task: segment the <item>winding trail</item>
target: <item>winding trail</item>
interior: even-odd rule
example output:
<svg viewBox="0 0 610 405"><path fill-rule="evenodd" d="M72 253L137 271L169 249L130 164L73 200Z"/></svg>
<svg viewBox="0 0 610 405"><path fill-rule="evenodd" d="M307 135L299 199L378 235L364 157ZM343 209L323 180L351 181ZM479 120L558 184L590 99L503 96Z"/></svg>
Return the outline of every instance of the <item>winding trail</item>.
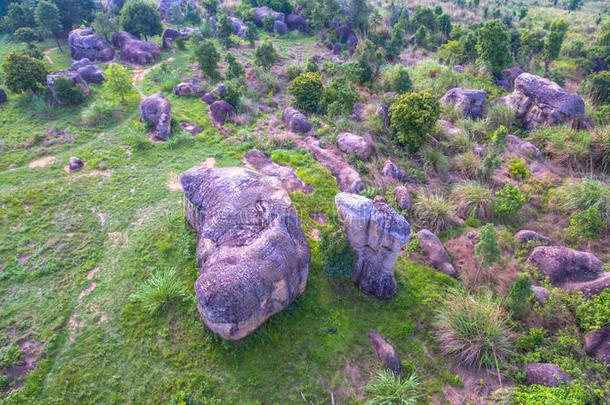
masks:
<svg viewBox="0 0 610 405"><path fill-rule="evenodd" d="M52 59L49 54L55 50L60 49L57 47L52 47L54 48L50 48L43 51L43 53L48 61L52 64L54 63Z"/></svg>
<svg viewBox="0 0 610 405"><path fill-rule="evenodd" d="M167 62L171 62L175 60L175 57L171 57L166 60L149 67L140 69L133 69L131 73L132 73L132 77L134 84L134 86L142 98L146 97L139 87L139 84L152 69L159 67L162 63Z"/></svg>

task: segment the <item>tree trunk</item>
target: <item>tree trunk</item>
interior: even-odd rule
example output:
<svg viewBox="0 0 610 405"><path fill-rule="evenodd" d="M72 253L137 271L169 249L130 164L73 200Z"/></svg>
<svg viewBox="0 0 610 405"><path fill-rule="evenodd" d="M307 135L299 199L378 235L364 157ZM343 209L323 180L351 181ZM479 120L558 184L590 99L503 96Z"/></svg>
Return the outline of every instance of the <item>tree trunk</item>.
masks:
<svg viewBox="0 0 610 405"><path fill-rule="evenodd" d="M58 37L55 34L54 36L56 40L56 42L61 53L63 54L63 50L60 44Z"/></svg>

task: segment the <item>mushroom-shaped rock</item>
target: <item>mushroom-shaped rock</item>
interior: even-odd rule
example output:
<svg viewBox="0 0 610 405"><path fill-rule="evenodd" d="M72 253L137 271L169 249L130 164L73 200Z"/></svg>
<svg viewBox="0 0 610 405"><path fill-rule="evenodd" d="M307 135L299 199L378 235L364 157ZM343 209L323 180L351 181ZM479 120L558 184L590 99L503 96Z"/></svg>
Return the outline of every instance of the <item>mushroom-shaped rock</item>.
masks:
<svg viewBox="0 0 610 405"><path fill-rule="evenodd" d="M610 326L604 326L602 328L588 332L584 338L584 348L587 354L597 358L600 362L605 363L610 372Z"/></svg>
<svg viewBox="0 0 610 405"><path fill-rule="evenodd" d="M574 126L578 126L584 113L584 101L576 94L569 94L557 84L547 79L527 73L522 73L514 80L514 91L510 95L494 100L493 104L502 103L514 108L516 117L520 120L527 129L542 127L563 123Z"/></svg>
<svg viewBox="0 0 610 405"><path fill-rule="evenodd" d="M310 28L304 18L298 15L294 14L288 14L285 19L286 24L289 30L298 30L302 32L309 32Z"/></svg>
<svg viewBox="0 0 610 405"><path fill-rule="evenodd" d="M204 87L196 85L197 84L184 82L176 85L173 89L173 93L179 96L198 96L205 91Z"/></svg>
<svg viewBox="0 0 610 405"><path fill-rule="evenodd" d="M411 198L408 190L405 186L401 186L394 187L393 194L396 199L397 204L400 209L405 210L409 210L411 207Z"/></svg>
<svg viewBox="0 0 610 405"><path fill-rule="evenodd" d="M399 372L401 367L399 359L393 346L388 343L382 335L375 331L369 331L368 335L376 354L378 358L384 367L390 369L395 373Z"/></svg>
<svg viewBox="0 0 610 405"><path fill-rule="evenodd" d="M207 168L202 166L189 169L180 176L180 181L185 194L185 212L187 220L197 233L197 265L201 271L195 285L198 309L205 324L224 339L237 340L249 335L271 316L285 308L305 290L310 260L310 249L298 215L287 192L276 177L265 176L244 168Z"/></svg>
<svg viewBox="0 0 610 405"><path fill-rule="evenodd" d="M371 153L372 149L370 144L362 137L351 133L344 132L337 135L337 144L339 149L345 153L355 155L363 159L368 159Z"/></svg>
<svg viewBox="0 0 610 405"><path fill-rule="evenodd" d="M150 64L159 58L160 54L160 50L159 45L153 42L143 41L140 40L130 33L124 31L114 32L112 39L113 45L120 48L120 60L125 63L130 63L136 65Z"/></svg>
<svg viewBox="0 0 610 405"><path fill-rule="evenodd" d="M76 157L70 157L69 162L68 170L71 172L77 171L84 167L84 163L83 162L80 158Z"/></svg>
<svg viewBox="0 0 610 405"><path fill-rule="evenodd" d="M567 382L569 379L568 375L560 368L556 364L542 363L529 363L526 368L526 385L540 385L550 387L556 387Z"/></svg>
<svg viewBox="0 0 610 405"><path fill-rule="evenodd" d="M399 214L390 206L382 202L376 202L360 195L347 193L340 193L335 196L335 204L338 211L339 217L344 224L350 245L357 252L357 259L352 277L353 281L365 292L381 299L389 299L396 293L396 284L393 268L402 246L409 240L410 226L404 217Z"/></svg>
<svg viewBox="0 0 610 405"><path fill-rule="evenodd" d="M382 169L382 176L398 181L402 180L405 176L405 172L397 166L390 160L386 160Z"/></svg>
<svg viewBox="0 0 610 405"><path fill-rule="evenodd" d="M70 54L73 59L79 60L83 58L87 58L91 61L98 62L106 62L111 60L115 57L115 53L111 46L98 35L94 34L93 30L89 28L82 29L75 29L70 32L68 38L68 43L70 50Z"/></svg>
<svg viewBox="0 0 610 405"><path fill-rule="evenodd" d="M152 132L153 138L158 140L165 141L171 138L171 120L172 118L171 105L161 92L158 92L143 100L140 104L140 109L141 115L140 122L148 122L153 123L154 126Z"/></svg>
<svg viewBox="0 0 610 405"><path fill-rule="evenodd" d="M450 104L461 110L464 115L473 118L480 118L483 114L485 102L489 95L485 91L462 88L458 88L449 89L440 100L441 103Z"/></svg>
<svg viewBox="0 0 610 405"><path fill-rule="evenodd" d="M57 97L54 87L54 83L57 78L61 76L65 77L71 80L73 85L78 87L82 93L83 97L87 97L90 93L89 87L85 81L78 72L69 71L65 70L61 70L50 73L46 76L46 80L48 88L49 88L54 99L59 105L63 103Z"/></svg>
<svg viewBox="0 0 610 405"><path fill-rule="evenodd" d="M281 36L281 35L285 35L288 31L288 27L287 26L283 21L277 20L274 22L273 29L274 33L275 33Z"/></svg>
<svg viewBox="0 0 610 405"><path fill-rule="evenodd" d="M328 145L323 149L320 145L320 140L313 137L308 137L304 139L299 137L295 137L295 143L299 146L309 151L318 162L328 170L336 180L339 190L344 192L357 193L365 188L359 173L351 166L343 154L338 150L332 146Z"/></svg>
<svg viewBox="0 0 610 405"><path fill-rule="evenodd" d="M312 127L306 117L300 112L292 107L287 107L284 112L283 119L286 125L291 132L300 133L306 133L310 131Z"/></svg>
<svg viewBox="0 0 610 405"><path fill-rule="evenodd" d="M236 116L236 109L231 104L224 100L218 100L210 105L210 115L212 119L214 125L219 126L223 125L227 119Z"/></svg>
<svg viewBox="0 0 610 405"><path fill-rule="evenodd" d="M419 240L419 244L427 264L436 270L452 277L457 277L457 272L451 262L451 260L442 243L434 233L426 229L422 229L416 235Z"/></svg>
<svg viewBox="0 0 610 405"><path fill-rule="evenodd" d="M299 191L305 193L313 193L313 187L303 182L296 174L296 169L292 167L280 165L272 161L272 160L257 149L253 149L244 155L244 160L246 164L260 173L265 175L278 177L286 190L290 192Z"/></svg>
<svg viewBox="0 0 610 405"><path fill-rule="evenodd" d="M219 86L204 95L201 100L207 104L210 105L214 103L216 101L222 98L226 93L226 87L224 84L220 84Z"/></svg>

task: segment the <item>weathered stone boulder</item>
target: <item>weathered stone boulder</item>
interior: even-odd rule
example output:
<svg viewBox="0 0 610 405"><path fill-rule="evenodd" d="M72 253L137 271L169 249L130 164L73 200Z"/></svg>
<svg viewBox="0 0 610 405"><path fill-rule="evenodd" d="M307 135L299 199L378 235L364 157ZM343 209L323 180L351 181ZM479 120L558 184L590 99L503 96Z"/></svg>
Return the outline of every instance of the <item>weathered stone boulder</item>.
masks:
<svg viewBox="0 0 610 405"><path fill-rule="evenodd" d="M181 4L182 0L159 0L159 5L157 8L157 10L161 16L162 20L166 21L170 20L171 16L170 12L173 5L176 4L181 7Z"/></svg>
<svg viewBox="0 0 610 405"><path fill-rule="evenodd" d="M276 177L265 176L243 168L228 168L212 169L201 166L189 169L180 176L180 182L185 193L185 212L187 220L197 233L197 265L201 271L195 285L195 293L198 300L198 309L204 322L211 330L227 340L238 340L252 333L272 315L282 310L305 290L310 260L310 249L298 215L287 192Z"/></svg>
<svg viewBox="0 0 610 405"><path fill-rule="evenodd" d="M162 36L162 48L165 49L174 49L173 42L176 39L183 36L183 35L179 30L171 28L166 28L163 33Z"/></svg>
<svg viewBox="0 0 610 405"><path fill-rule="evenodd" d="M527 73L523 73L515 79L513 93L507 96L493 100L494 104L502 103L511 106L515 111L515 115L527 129L542 127L558 124L565 124L577 127L581 124L580 119L584 113L584 101L576 94L569 94L557 84L547 79Z"/></svg>
<svg viewBox="0 0 610 405"><path fill-rule="evenodd" d="M389 159L385 161L385 162L381 172L382 176L398 181L402 180L406 175L404 171L397 166Z"/></svg>
<svg viewBox="0 0 610 405"><path fill-rule="evenodd" d="M588 332L584 338L584 348L587 354L597 358L600 362L605 363L610 372L610 326L604 326L602 328Z"/></svg>
<svg viewBox="0 0 610 405"><path fill-rule="evenodd" d="M337 27L335 31L336 35L340 39L342 43L345 43L348 49L353 50L357 44L358 40L356 36L354 31L349 26L345 25L340 25L342 26Z"/></svg>
<svg viewBox="0 0 610 405"><path fill-rule="evenodd" d="M393 268L402 246L409 240L410 226L408 222L390 206L382 202L374 202L370 199L356 194L346 193L340 193L335 196L335 204L337 208L340 220L344 223L348 239L352 248L357 252L357 258L352 277L353 281L365 292L381 299L389 299L396 293L396 284Z"/></svg>
<svg viewBox="0 0 610 405"><path fill-rule="evenodd" d="M106 78L105 73L103 69L95 65L85 65L76 70L86 82L89 83L102 84Z"/></svg>
<svg viewBox="0 0 610 405"><path fill-rule="evenodd" d="M288 32L288 28L286 24L283 21L277 20L274 22L273 29L274 33L275 33L282 36L283 35L284 35Z"/></svg>
<svg viewBox="0 0 610 405"><path fill-rule="evenodd" d="M306 117L300 112L292 107L289 107L285 109L283 117L284 122L288 128L291 132L300 133L306 133L310 131L312 127Z"/></svg>
<svg viewBox="0 0 610 405"><path fill-rule="evenodd" d="M330 171L331 175L336 179L339 190L351 193L358 193L365 188L360 175L349 163L343 154L335 148L329 145L324 148L320 147L320 140L310 136L304 139L296 136L294 140L297 145L309 151L316 160L323 166Z"/></svg>
<svg viewBox="0 0 610 405"><path fill-rule="evenodd" d="M389 369L395 373L399 372L401 367L400 362L396 353L392 345L389 344L382 335L375 331L369 331L368 335L377 356L380 361L385 368Z"/></svg>
<svg viewBox="0 0 610 405"><path fill-rule="evenodd" d="M90 93L90 89L85 81L78 72L69 71L65 70L61 70L50 73L46 77L46 82L49 89L54 99L59 105L63 103L57 97L54 87L54 82L58 77L63 76L71 80L74 85L80 88L83 97L88 97Z"/></svg>
<svg viewBox="0 0 610 405"><path fill-rule="evenodd" d="M140 122L151 122L154 126L151 133L153 137L158 140L165 141L171 138L171 120L172 118L171 105L161 92L158 92L143 100L140 104L140 109L141 115Z"/></svg>
<svg viewBox="0 0 610 405"><path fill-rule="evenodd" d="M99 62L106 62L111 60L115 57L115 53L111 46L98 35L94 34L93 30L89 28L82 29L75 29L70 32L68 38L68 43L70 50L71 59L81 60L79 59L87 58L92 61Z"/></svg>
<svg viewBox="0 0 610 405"><path fill-rule="evenodd" d="M197 84L184 82L176 85L173 89L173 93L179 96L198 96L205 92L204 87L196 85Z"/></svg>
<svg viewBox="0 0 610 405"><path fill-rule="evenodd" d="M535 145L528 141L525 141L514 135L506 135L506 144L505 144L507 153L528 159L539 159L542 155L539 149Z"/></svg>
<svg viewBox="0 0 610 405"><path fill-rule="evenodd" d="M143 41L140 40L130 33L124 31L114 32L112 39L113 45L120 48L120 58L121 62L137 65L151 64L160 57L160 50L159 45L153 42Z"/></svg>
<svg viewBox="0 0 610 405"><path fill-rule="evenodd" d="M370 157L372 150L371 146L363 137L350 133L344 132L337 135L337 144L340 150L345 153L355 155L363 159L367 159Z"/></svg>
<svg viewBox="0 0 610 405"><path fill-rule="evenodd" d="M579 289L586 297L602 292L605 288L610 287L610 273L603 273L601 262L597 257L590 253L576 250L565 247L545 246L539 246L534 249L525 263L537 267L543 276L549 277L550 281L553 286L569 290Z"/></svg>
<svg viewBox="0 0 610 405"><path fill-rule="evenodd" d="M438 271L453 277L457 277L457 272L451 262L451 260L442 243L434 233L426 229L421 229L416 235L419 240L419 245L423 253L424 258L429 266Z"/></svg>
<svg viewBox="0 0 610 405"><path fill-rule="evenodd" d="M74 71L78 71L78 69L82 67L91 65L93 64L89 58L81 58L83 59L73 60L70 63L70 69Z"/></svg>
<svg viewBox="0 0 610 405"><path fill-rule="evenodd" d="M217 100L209 106L210 111L210 115L215 126L220 126L224 124L226 120L235 116L236 114L236 110L234 106L224 100Z"/></svg>
<svg viewBox="0 0 610 405"><path fill-rule="evenodd" d="M222 98L226 93L226 86L223 84L221 84L211 91L205 94L201 99L204 102L209 105L213 104L216 101Z"/></svg>
<svg viewBox="0 0 610 405"><path fill-rule="evenodd" d="M393 194L396 199L397 204L400 209L405 210L409 210L411 207L411 199L409 191L406 187L401 185L394 188Z"/></svg>
<svg viewBox="0 0 610 405"><path fill-rule="evenodd" d="M514 236L522 243L527 243L531 241L547 244L549 245L553 243L551 239L536 232L531 230L519 230Z"/></svg>
<svg viewBox="0 0 610 405"><path fill-rule="evenodd" d="M514 91L514 82L516 78L524 72L524 70L518 67L512 67L502 71L502 75L501 79L496 81L498 85L508 91Z"/></svg>
<svg viewBox="0 0 610 405"><path fill-rule="evenodd" d="M265 155L257 149L253 149L244 155L244 162L250 167L258 172L268 176L273 176L279 178L284 188L290 192L299 191L305 193L312 193L314 190L312 186L305 183L296 175L296 169L289 166L284 166L273 162L271 158Z"/></svg>
<svg viewBox="0 0 610 405"><path fill-rule="evenodd" d="M532 286L531 289L536 298L538 302L542 304L548 301L549 296L551 292L547 289L543 287L539 286Z"/></svg>
<svg viewBox="0 0 610 405"><path fill-rule="evenodd" d="M479 118L483 116L485 102L489 95L485 91L462 88L461 87L449 89L440 100L441 103L450 104L462 111L463 115L473 118Z"/></svg>
<svg viewBox="0 0 610 405"><path fill-rule="evenodd" d="M285 18L285 14L280 12L275 11L266 6L259 7L253 8L254 14L254 22L256 26L261 27L263 26L263 19L268 15L274 16L277 21L281 21L283 22Z"/></svg>
<svg viewBox="0 0 610 405"><path fill-rule="evenodd" d="M68 170L71 172L77 171L83 168L84 167L84 163L83 162L80 158L76 157L70 157L69 160Z"/></svg>
<svg viewBox="0 0 610 405"><path fill-rule="evenodd" d="M228 17L231 22L233 26L234 34L240 37L245 37L245 34L247 29L247 25L242 21L232 16Z"/></svg>
<svg viewBox="0 0 610 405"><path fill-rule="evenodd" d="M561 384L567 383L569 379L568 375L560 368L557 365L548 363L529 363L526 368L526 385L540 385L550 387L557 387Z"/></svg>
<svg viewBox="0 0 610 405"><path fill-rule="evenodd" d="M0 89L0 104L5 103L8 99L6 93L3 89Z"/></svg>
<svg viewBox="0 0 610 405"><path fill-rule="evenodd" d="M285 18L285 22L289 30L297 30L303 32L309 32L310 28L304 18L298 15L294 14L288 14Z"/></svg>

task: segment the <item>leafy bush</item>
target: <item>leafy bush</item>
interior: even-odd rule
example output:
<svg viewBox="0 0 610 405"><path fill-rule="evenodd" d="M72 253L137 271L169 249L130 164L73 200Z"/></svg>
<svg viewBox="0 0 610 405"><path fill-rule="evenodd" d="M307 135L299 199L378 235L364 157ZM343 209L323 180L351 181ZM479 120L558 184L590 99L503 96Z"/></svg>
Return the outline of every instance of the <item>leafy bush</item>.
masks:
<svg viewBox="0 0 610 405"><path fill-rule="evenodd" d="M375 375L371 384L367 385L366 390L373 397L365 405L416 405L421 395L418 388L419 380L415 374L411 374L408 378L404 379L396 375L391 370L384 370L379 372Z"/></svg>
<svg viewBox="0 0 610 405"><path fill-rule="evenodd" d="M53 82L53 86L57 99L62 103L74 105L82 103L84 99L80 86L78 84L74 84L71 79L65 76L59 75Z"/></svg>
<svg viewBox="0 0 610 405"><path fill-rule="evenodd" d="M3 374L0 374L0 391L4 391L9 385L8 376Z"/></svg>
<svg viewBox="0 0 610 405"><path fill-rule="evenodd" d="M581 296L579 296L579 302L575 307L575 316L581 329L586 332L604 327L610 325L610 289L606 288L599 295L594 295L588 299L585 299Z"/></svg>
<svg viewBox="0 0 610 405"><path fill-rule="evenodd" d="M0 365L5 368L10 368L17 364L21 363L22 356L18 346L11 345L0 348Z"/></svg>
<svg viewBox="0 0 610 405"><path fill-rule="evenodd" d="M172 396L169 405L207 405L203 400L196 397L191 393L189 392L180 391Z"/></svg>
<svg viewBox="0 0 610 405"><path fill-rule="evenodd" d="M27 91L36 91L43 87L46 81L47 70L44 63L40 60L16 51L11 51L5 56L1 66L2 74L2 79L7 88L16 93L23 93Z"/></svg>
<svg viewBox="0 0 610 405"><path fill-rule="evenodd" d="M457 212L462 218L473 217L480 219L490 219L493 213L492 192L490 189L479 183L474 181L467 181L458 184L454 187L451 194L451 198L455 205Z"/></svg>
<svg viewBox="0 0 610 405"><path fill-rule="evenodd" d="M440 104L436 97L425 91L417 93L413 92L398 95L394 104L390 107L391 117L391 127L395 131L396 137L399 143L406 146L410 152L415 152L426 142L427 134L435 125L440 115Z"/></svg>
<svg viewBox="0 0 610 405"><path fill-rule="evenodd" d="M518 390L511 391L511 398L507 400L509 404L545 405L552 404L588 404L593 403L586 387L580 383L569 385L561 385L557 387L549 387L535 384L530 386L520 386Z"/></svg>
<svg viewBox="0 0 610 405"><path fill-rule="evenodd" d="M172 304L187 299L189 295L181 284L175 269L171 268L155 274L141 287L139 291L131 295L132 300L139 303L144 310L152 314L166 309Z"/></svg>
<svg viewBox="0 0 610 405"><path fill-rule="evenodd" d="M412 82L407 68L401 64L395 64L383 69L381 77L381 85L389 91L393 91L397 93L404 93L412 90Z"/></svg>
<svg viewBox="0 0 610 405"><path fill-rule="evenodd" d="M447 230L455 224L455 211L453 206L450 201L447 201L443 195L426 192L418 195L413 206L415 216L421 225L429 229L434 232L443 232Z"/></svg>
<svg viewBox="0 0 610 405"><path fill-rule="evenodd" d="M501 303L488 292L479 296L475 296L465 292L454 292L447 300L444 306L437 314L435 322L436 335L443 353L456 357L461 364L472 367L499 368L499 363L509 357L512 351L512 341L507 317L502 308Z"/></svg>
<svg viewBox="0 0 610 405"><path fill-rule="evenodd" d="M199 67L203 73L212 79L216 79L219 77L218 66L220 59L220 55L212 40L199 41L194 50L194 56L199 65Z"/></svg>
<svg viewBox="0 0 610 405"><path fill-rule="evenodd" d="M500 217L508 219L517 213L522 208L525 203L525 198L521 193L518 187L511 184L506 184L501 191L496 192L496 197L493 204L495 213Z"/></svg>
<svg viewBox="0 0 610 405"><path fill-rule="evenodd" d="M240 99L241 93L240 88L240 84L234 81L230 81L225 83L226 91L222 98L222 99L226 101L237 109L240 105Z"/></svg>
<svg viewBox="0 0 610 405"><path fill-rule="evenodd" d="M84 124L91 127L100 125L100 124L113 121L120 117L120 112L119 107L116 103L102 99L97 99L89 107L82 111L81 115L81 119Z"/></svg>
<svg viewBox="0 0 610 405"><path fill-rule="evenodd" d="M109 90L111 94L121 100L121 102L125 102L126 96L135 91L129 73L125 67L116 63L112 63L106 70L106 79L103 84L104 88Z"/></svg>
<svg viewBox="0 0 610 405"><path fill-rule="evenodd" d="M498 245L496 232L493 223L488 223L482 227L478 234L479 238L479 242L475 245L474 252L476 256L482 258L482 266L487 267L501 259L502 252Z"/></svg>
<svg viewBox="0 0 610 405"><path fill-rule="evenodd" d="M293 103L295 107L304 112L317 112L319 105L324 93L324 89L321 75L318 73L307 72L300 75L292 81L292 83L287 91L295 97Z"/></svg>
<svg viewBox="0 0 610 405"><path fill-rule="evenodd" d="M591 178L584 178L581 183L569 182L554 191L549 197L552 203L556 204L560 208L568 212L573 212L577 210L584 210L591 207L597 208L602 215L604 219L610 218L610 186L604 182Z"/></svg>
<svg viewBox="0 0 610 405"><path fill-rule="evenodd" d="M303 72L300 66L299 66L295 64L288 66L285 71L285 74L289 81L293 80L301 74L303 73Z"/></svg>
<svg viewBox="0 0 610 405"><path fill-rule="evenodd" d="M583 239L590 240L600 239L602 233L606 228L606 224L598 208L593 206L583 210L576 211L572 216L570 220L570 226L565 230L567 238L573 240Z"/></svg>
<svg viewBox="0 0 610 405"><path fill-rule="evenodd" d="M323 228L321 233L320 254L323 264L323 270L324 274L331 278L348 279L351 277L354 263L356 259L356 254L351 247L342 229L331 226Z"/></svg>
<svg viewBox="0 0 610 405"><path fill-rule="evenodd" d="M270 68L277 61L278 55L275 49L271 43L267 42L258 46L255 50L254 57L255 55L255 64L262 67L266 69Z"/></svg>
<svg viewBox="0 0 610 405"><path fill-rule="evenodd" d="M531 289L532 284L529 275L524 273L519 275L519 277L510 285L508 295L508 303L511 313L511 318L522 318L527 312L529 300L533 293Z"/></svg>
<svg viewBox="0 0 610 405"><path fill-rule="evenodd" d="M331 78L324 95L324 103L327 107L329 115L332 117L336 117L342 115L348 115L352 113L354 106L360 98L359 93L355 91L345 76Z"/></svg>
<svg viewBox="0 0 610 405"><path fill-rule="evenodd" d="M309 57L308 57L306 62L305 71L306 72L311 72L315 73L320 71L319 67L317 63L313 58Z"/></svg>
<svg viewBox="0 0 610 405"><path fill-rule="evenodd" d="M525 159L515 156L511 156L508 160L508 169L511 175L515 178L520 179L524 179L530 176L530 172L525 165Z"/></svg>
<svg viewBox="0 0 610 405"><path fill-rule="evenodd" d="M245 74L245 70L242 64L237 60L233 54L227 53L225 57L225 60L227 63L226 77L228 80L239 79L243 78Z"/></svg>

